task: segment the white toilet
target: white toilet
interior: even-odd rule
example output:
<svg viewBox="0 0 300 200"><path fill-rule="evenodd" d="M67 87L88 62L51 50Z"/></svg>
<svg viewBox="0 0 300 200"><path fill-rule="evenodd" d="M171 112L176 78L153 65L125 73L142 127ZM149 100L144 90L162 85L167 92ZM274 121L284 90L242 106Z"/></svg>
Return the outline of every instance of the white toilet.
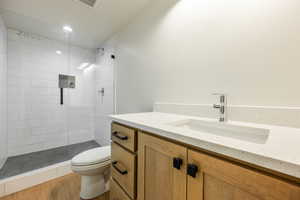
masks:
<svg viewBox="0 0 300 200"><path fill-rule="evenodd" d="M101 147L88 150L77 155L72 159L71 164L72 170L80 175L81 175L81 188L80 197L83 199L92 199L99 196L104 193L108 190L108 185L110 169L111 157L111 146L104 146L106 147Z"/></svg>

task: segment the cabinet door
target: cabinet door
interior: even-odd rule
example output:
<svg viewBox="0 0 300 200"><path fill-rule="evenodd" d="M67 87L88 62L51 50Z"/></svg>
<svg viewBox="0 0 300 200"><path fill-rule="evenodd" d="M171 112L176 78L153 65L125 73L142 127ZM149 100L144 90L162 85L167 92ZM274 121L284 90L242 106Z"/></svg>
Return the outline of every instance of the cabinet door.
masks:
<svg viewBox="0 0 300 200"><path fill-rule="evenodd" d="M188 149L188 160L189 166L187 168L197 166L198 168L198 172L195 177L188 175L187 192L187 199L190 200L300 200L300 187L285 182L277 179L240 166L229 162L194 151Z"/></svg>
<svg viewBox="0 0 300 200"><path fill-rule="evenodd" d="M138 200L186 200L186 172L187 150L186 148L176 144L162 140L152 136L139 132L138 137Z"/></svg>

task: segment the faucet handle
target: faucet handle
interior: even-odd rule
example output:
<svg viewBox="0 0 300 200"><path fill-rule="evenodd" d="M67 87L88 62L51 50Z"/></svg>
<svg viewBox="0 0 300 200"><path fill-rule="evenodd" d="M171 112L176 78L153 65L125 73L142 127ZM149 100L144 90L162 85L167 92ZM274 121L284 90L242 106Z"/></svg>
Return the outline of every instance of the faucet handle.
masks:
<svg viewBox="0 0 300 200"><path fill-rule="evenodd" d="M221 103L225 103L226 99L226 94L220 93L212 93L212 95L219 96L220 100Z"/></svg>
<svg viewBox="0 0 300 200"><path fill-rule="evenodd" d="M223 93L212 93L212 95L219 96L227 96Z"/></svg>

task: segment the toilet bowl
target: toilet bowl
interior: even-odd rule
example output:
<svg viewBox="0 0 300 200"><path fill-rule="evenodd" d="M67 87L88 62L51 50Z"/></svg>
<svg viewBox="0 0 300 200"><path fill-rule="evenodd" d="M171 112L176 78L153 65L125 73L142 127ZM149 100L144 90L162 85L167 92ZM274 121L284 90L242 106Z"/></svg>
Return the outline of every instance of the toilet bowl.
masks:
<svg viewBox="0 0 300 200"><path fill-rule="evenodd" d="M109 145L104 147L100 147L88 150L77 155L72 159L71 164L72 171L82 176L81 177L81 186L80 197L83 199L92 199L101 195L108 190L108 184L110 172L110 167L111 159L110 161L111 149Z"/></svg>

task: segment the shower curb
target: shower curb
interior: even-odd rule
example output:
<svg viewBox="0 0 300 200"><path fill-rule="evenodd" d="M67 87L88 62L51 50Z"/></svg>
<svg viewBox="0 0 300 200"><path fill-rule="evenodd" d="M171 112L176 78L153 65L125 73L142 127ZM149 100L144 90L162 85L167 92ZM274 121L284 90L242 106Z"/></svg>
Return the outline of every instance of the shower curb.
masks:
<svg viewBox="0 0 300 200"><path fill-rule="evenodd" d="M68 174L72 173L70 161L66 161L60 163L49 166L28 172L18 175L4 179L0 181L0 197L6 196L34 186L48 181L57 178L61 177Z"/></svg>

